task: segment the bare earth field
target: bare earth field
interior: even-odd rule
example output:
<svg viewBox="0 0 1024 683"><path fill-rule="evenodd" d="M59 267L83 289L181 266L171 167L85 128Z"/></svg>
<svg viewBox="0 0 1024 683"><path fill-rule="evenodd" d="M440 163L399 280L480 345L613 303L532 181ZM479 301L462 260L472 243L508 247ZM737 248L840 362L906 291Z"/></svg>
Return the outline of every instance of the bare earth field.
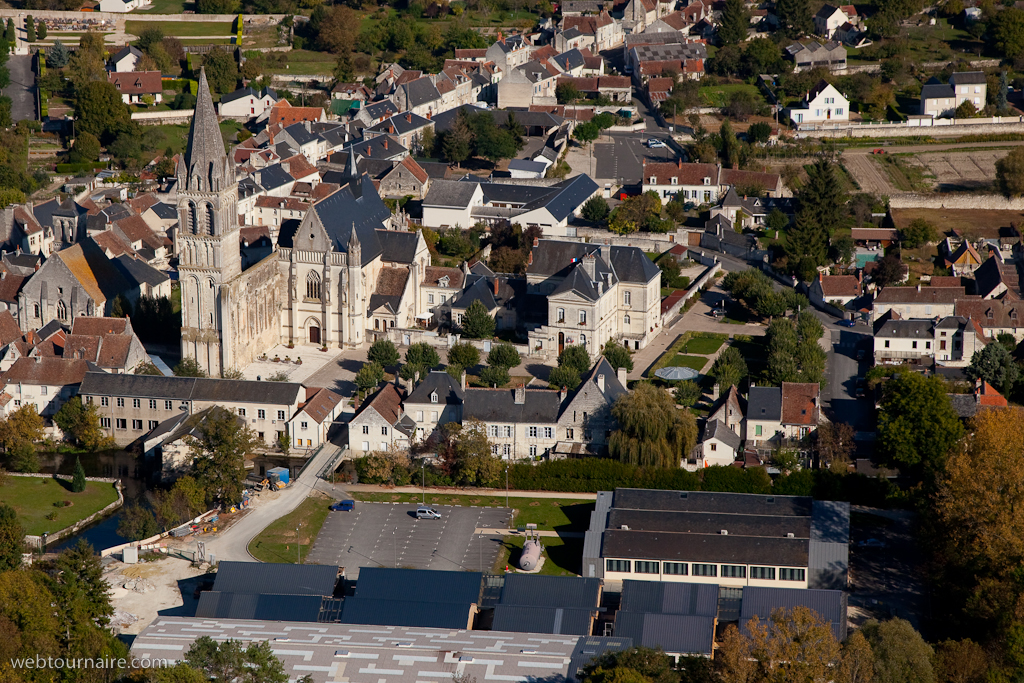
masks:
<svg viewBox="0 0 1024 683"><path fill-rule="evenodd" d="M1000 236L1000 229L1009 227L1012 222L1024 226L1024 212L1020 211L976 209L967 210L961 209L937 209L919 208L905 209L892 209L893 222L897 228L905 228L915 219L921 218L945 231L954 230L961 233L967 232L976 235L980 238L996 238Z"/></svg>
<svg viewBox="0 0 1024 683"><path fill-rule="evenodd" d="M197 601L193 599L193 592L200 581L199 577L206 573L205 569L197 569L188 561L172 557L165 557L155 561L128 565L115 561L105 569L103 577L111 586L111 602L116 611L114 621L124 612L137 617L137 621L120 626L120 633L138 634L161 613L168 614L194 615ZM147 579L151 584L145 592L126 589L123 585L133 579Z"/></svg>
<svg viewBox="0 0 1024 683"><path fill-rule="evenodd" d="M906 159L909 164L918 166L935 177L935 190L941 192L967 192L990 191L995 177L995 162L1007 154L1007 150L980 150L978 151L956 151L945 153L928 153L914 155Z"/></svg>

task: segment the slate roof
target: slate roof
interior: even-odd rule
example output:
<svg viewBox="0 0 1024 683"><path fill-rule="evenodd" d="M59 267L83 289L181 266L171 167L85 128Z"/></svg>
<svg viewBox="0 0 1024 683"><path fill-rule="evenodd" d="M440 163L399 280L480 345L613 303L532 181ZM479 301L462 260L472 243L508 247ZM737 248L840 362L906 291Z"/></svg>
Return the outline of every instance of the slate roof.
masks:
<svg viewBox="0 0 1024 683"><path fill-rule="evenodd" d="M389 117L399 113L397 106L390 100L384 100L369 104L363 109L372 120L381 119Z"/></svg>
<svg viewBox="0 0 1024 683"><path fill-rule="evenodd" d="M213 591L206 591L201 593L196 612L196 617L211 619L242 619L268 621L317 622L321 611L323 597L311 595L283 595L240 593Z"/></svg>
<svg viewBox="0 0 1024 683"><path fill-rule="evenodd" d="M412 264L415 255L419 235L415 232L378 229L377 232L378 238L382 246L382 261L386 262Z"/></svg>
<svg viewBox="0 0 1024 683"><path fill-rule="evenodd" d="M444 207L463 208L469 206L478 185L477 183L448 180L434 180L423 200L423 205L433 207Z"/></svg>
<svg viewBox="0 0 1024 683"><path fill-rule="evenodd" d="M875 338L921 339L931 340L934 336L933 331L934 325L933 320L911 319L909 320L889 320L883 323L875 333Z"/></svg>
<svg viewBox="0 0 1024 683"><path fill-rule="evenodd" d="M136 46L125 46L120 50L111 58L111 62L115 64L129 55L133 55L138 59L142 57L143 53Z"/></svg>
<svg viewBox="0 0 1024 683"><path fill-rule="evenodd" d="M228 561L224 560L219 563L214 586L214 591L259 594L332 596L338 579L338 567L326 565L249 562Z"/></svg>
<svg viewBox="0 0 1024 683"><path fill-rule="evenodd" d="M405 401L406 404L431 404L430 396L432 392L436 392L438 396L437 405L457 405L463 403L465 395L459 382L453 378L445 371L431 370L421 380Z"/></svg>
<svg viewBox="0 0 1024 683"><path fill-rule="evenodd" d="M954 91L952 86L947 83L943 83L933 76L922 87L920 95L920 100L935 99L950 99L954 97Z"/></svg>
<svg viewBox="0 0 1024 683"><path fill-rule="evenodd" d="M429 77L423 77L401 85L405 89L408 105L411 108L421 106L439 100L441 96L437 88Z"/></svg>
<svg viewBox="0 0 1024 683"><path fill-rule="evenodd" d="M554 277L565 277L578 261L586 254L597 253L599 249L598 245L556 240L540 239L537 245L532 249L533 261L527 268L528 274L543 275ZM612 267L618 280L623 282L646 283L659 274L660 270L646 256L640 248L626 246L605 247L609 255Z"/></svg>
<svg viewBox="0 0 1024 683"><path fill-rule="evenodd" d="M582 375L580 384L570 396L566 405L566 410L570 409L578 397L582 404L593 406L596 398L601 400L607 405L613 405L619 397L628 393L626 388L619 382L615 371L607 360L602 356L590 371ZM604 376L604 388L603 393L596 381L599 376Z"/></svg>
<svg viewBox="0 0 1024 683"><path fill-rule="evenodd" d="M570 71L584 66L584 59L582 53L577 49L573 49L557 55L551 59L564 72Z"/></svg>
<svg viewBox="0 0 1024 683"><path fill-rule="evenodd" d="M708 420L704 428L704 433L701 441L706 442L713 439L719 440L734 450L739 450L742 440L736 433L722 422L717 420Z"/></svg>
<svg viewBox="0 0 1024 683"><path fill-rule="evenodd" d="M332 242L333 250L347 253L350 239L354 230L361 247L362 265L364 266L384 252L377 231L390 216L391 212L380 198L370 178L364 175L361 180L349 183L330 196L314 204L314 210Z"/></svg>
<svg viewBox="0 0 1024 683"><path fill-rule="evenodd" d="M379 132L395 134L399 135L422 128L431 124L431 120L410 111L405 113L395 115L368 128L367 130Z"/></svg>
<svg viewBox="0 0 1024 683"><path fill-rule="evenodd" d="M875 298L875 304L953 304L960 300L965 298L965 289L961 287L903 287L891 286L883 289Z"/></svg>
<svg viewBox="0 0 1024 683"><path fill-rule="evenodd" d="M985 72L981 71L972 71L968 72L954 72L950 77L950 81L952 85L965 84L986 84L987 80Z"/></svg>
<svg viewBox="0 0 1024 683"><path fill-rule="evenodd" d="M155 287L171 279L167 274L151 266L143 260L134 258L127 254L122 254L112 260L113 265L130 285L137 286L142 283Z"/></svg>
<svg viewBox="0 0 1024 683"><path fill-rule="evenodd" d="M747 420L773 422L782 420L782 387L771 387L751 386L748 395L748 403Z"/></svg>
<svg viewBox="0 0 1024 683"><path fill-rule="evenodd" d="M383 307L391 313L397 313L400 307L402 296L409 278L409 268L400 268L382 267L379 273L374 291L369 298L368 307L368 312L373 312Z"/></svg>
<svg viewBox="0 0 1024 683"><path fill-rule="evenodd" d="M220 104L224 104L247 97L251 96L260 100L269 94L275 101L279 99L276 91L268 87L262 90L258 90L247 86L224 95L220 98Z"/></svg>
<svg viewBox="0 0 1024 683"><path fill-rule="evenodd" d="M528 424L551 424L557 422L561 402L559 392L545 389L527 389L524 403L516 404L514 399L515 389L499 389L471 388L466 391L463 408L463 419L478 419L486 423L501 422L510 422Z"/></svg>
<svg viewBox="0 0 1024 683"><path fill-rule="evenodd" d="M218 379L210 378L169 377L145 375L131 375L88 372L82 382L81 394L202 401L213 401L259 403L285 405L297 403L303 385L297 383Z"/></svg>

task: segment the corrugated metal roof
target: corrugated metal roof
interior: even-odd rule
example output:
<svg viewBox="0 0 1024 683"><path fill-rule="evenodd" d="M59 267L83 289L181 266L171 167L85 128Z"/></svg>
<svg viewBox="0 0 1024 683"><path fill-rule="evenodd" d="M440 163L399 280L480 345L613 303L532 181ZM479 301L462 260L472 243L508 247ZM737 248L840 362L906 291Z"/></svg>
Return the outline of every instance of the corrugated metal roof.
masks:
<svg viewBox="0 0 1024 683"><path fill-rule="evenodd" d="M665 614L655 614L618 611L615 621L615 634L629 638L638 646L660 648L671 655L711 655L713 647L715 623L715 617Z"/></svg>
<svg viewBox="0 0 1024 683"><path fill-rule="evenodd" d="M569 609L550 607L499 604L495 608L492 630L528 633L544 633L564 635L590 635L593 613L592 609Z"/></svg>
<svg viewBox="0 0 1024 683"><path fill-rule="evenodd" d="M731 513L752 515L797 516L806 516L811 514L812 498L801 496L768 496L757 494L686 491L669 491L619 488L615 490L614 507L622 509L694 511L716 513Z"/></svg>
<svg viewBox="0 0 1024 683"><path fill-rule="evenodd" d="M608 515L612 505L614 494L608 491L602 491L597 493L594 512L591 512L589 530L585 533L583 551L583 574L588 578L603 578L604 563L601 554L603 532L606 526Z"/></svg>
<svg viewBox="0 0 1024 683"><path fill-rule="evenodd" d="M465 629L470 627L472 622L472 603L466 602L456 603L375 599L368 599L356 596L344 599L340 623L372 625L435 628ZM360 571L360 582L367 569L363 567Z"/></svg>
<svg viewBox="0 0 1024 683"><path fill-rule="evenodd" d="M715 584L704 584L680 582L664 582L629 580L623 580L620 611L717 617L719 587Z"/></svg>
<svg viewBox="0 0 1024 683"><path fill-rule="evenodd" d="M535 606L551 608L593 609L599 606L601 587L601 581L596 578L562 577L521 574L506 574L500 601L500 605Z"/></svg>
<svg viewBox="0 0 1024 683"><path fill-rule="evenodd" d="M808 588L842 590L846 588L848 583L849 555L849 546L845 543L825 543L811 540L809 544L808 551Z"/></svg>
<svg viewBox="0 0 1024 683"><path fill-rule="evenodd" d="M740 629L745 630L747 622L755 616L762 620L769 618L776 609L791 609L798 606L805 606L815 611L830 625L837 640L842 641L847 638L847 596L843 591L829 590L794 589L759 587L744 587L740 615Z"/></svg>
<svg viewBox="0 0 1024 683"><path fill-rule="evenodd" d="M617 636L612 638L587 636L578 640L570 658L568 670L566 676L568 683L573 683L581 678L582 669L590 664L607 652L614 652L626 650L634 646L632 639ZM540 677L529 676L529 680L536 680Z"/></svg>
<svg viewBox="0 0 1024 683"><path fill-rule="evenodd" d="M776 566L799 567L808 567L808 539L782 538L634 531L610 529L605 531L602 553L605 558L723 563L732 564L763 564L768 557Z"/></svg>
<svg viewBox="0 0 1024 683"><path fill-rule="evenodd" d="M209 618L252 619L280 621L318 622L323 597L316 595L276 595L209 591L202 593L196 613L196 617Z"/></svg>
<svg viewBox="0 0 1024 683"><path fill-rule="evenodd" d="M433 603L478 603L482 584L482 573L476 572L439 571L395 568L363 567L360 571L356 589L356 596L362 599Z"/></svg>
<svg viewBox="0 0 1024 683"><path fill-rule="evenodd" d="M849 543L850 507L849 502L814 500L812 507L812 513L811 540L830 543Z"/></svg>
<svg viewBox="0 0 1024 683"><path fill-rule="evenodd" d="M275 563L220 561L214 587L216 592L255 594L333 596L338 577L338 567L325 565L302 565Z"/></svg>

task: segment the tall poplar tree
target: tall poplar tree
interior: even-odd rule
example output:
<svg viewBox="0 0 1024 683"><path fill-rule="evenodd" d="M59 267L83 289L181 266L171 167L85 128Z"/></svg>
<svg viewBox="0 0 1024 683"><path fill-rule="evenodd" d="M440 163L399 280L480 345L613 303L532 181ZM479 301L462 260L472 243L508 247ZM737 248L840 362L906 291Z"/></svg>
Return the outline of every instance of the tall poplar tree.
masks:
<svg viewBox="0 0 1024 683"><path fill-rule="evenodd" d="M746 41L750 22L750 16L746 9L743 0L726 0L718 30L718 36L724 45L737 44Z"/></svg>

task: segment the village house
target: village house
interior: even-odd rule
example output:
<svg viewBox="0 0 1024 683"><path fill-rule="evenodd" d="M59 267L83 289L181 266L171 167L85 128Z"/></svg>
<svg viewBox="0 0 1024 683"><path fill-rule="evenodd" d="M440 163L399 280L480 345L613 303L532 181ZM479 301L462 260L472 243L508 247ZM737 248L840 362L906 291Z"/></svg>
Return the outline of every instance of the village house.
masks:
<svg viewBox="0 0 1024 683"><path fill-rule="evenodd" d="M159 71L136 72L113 72L108 74L108 81L113 84L120 94L125 104L158 104L162 102L162 77Z"/></svg>
<svg viewBox="0 0 1024 683"><path fill-rule="evenodd" d="M822 80L806 95L798 107L786 108L785 113L795 125L820 123L831 121L849 121L849 100L833 86Z"/></svg>

